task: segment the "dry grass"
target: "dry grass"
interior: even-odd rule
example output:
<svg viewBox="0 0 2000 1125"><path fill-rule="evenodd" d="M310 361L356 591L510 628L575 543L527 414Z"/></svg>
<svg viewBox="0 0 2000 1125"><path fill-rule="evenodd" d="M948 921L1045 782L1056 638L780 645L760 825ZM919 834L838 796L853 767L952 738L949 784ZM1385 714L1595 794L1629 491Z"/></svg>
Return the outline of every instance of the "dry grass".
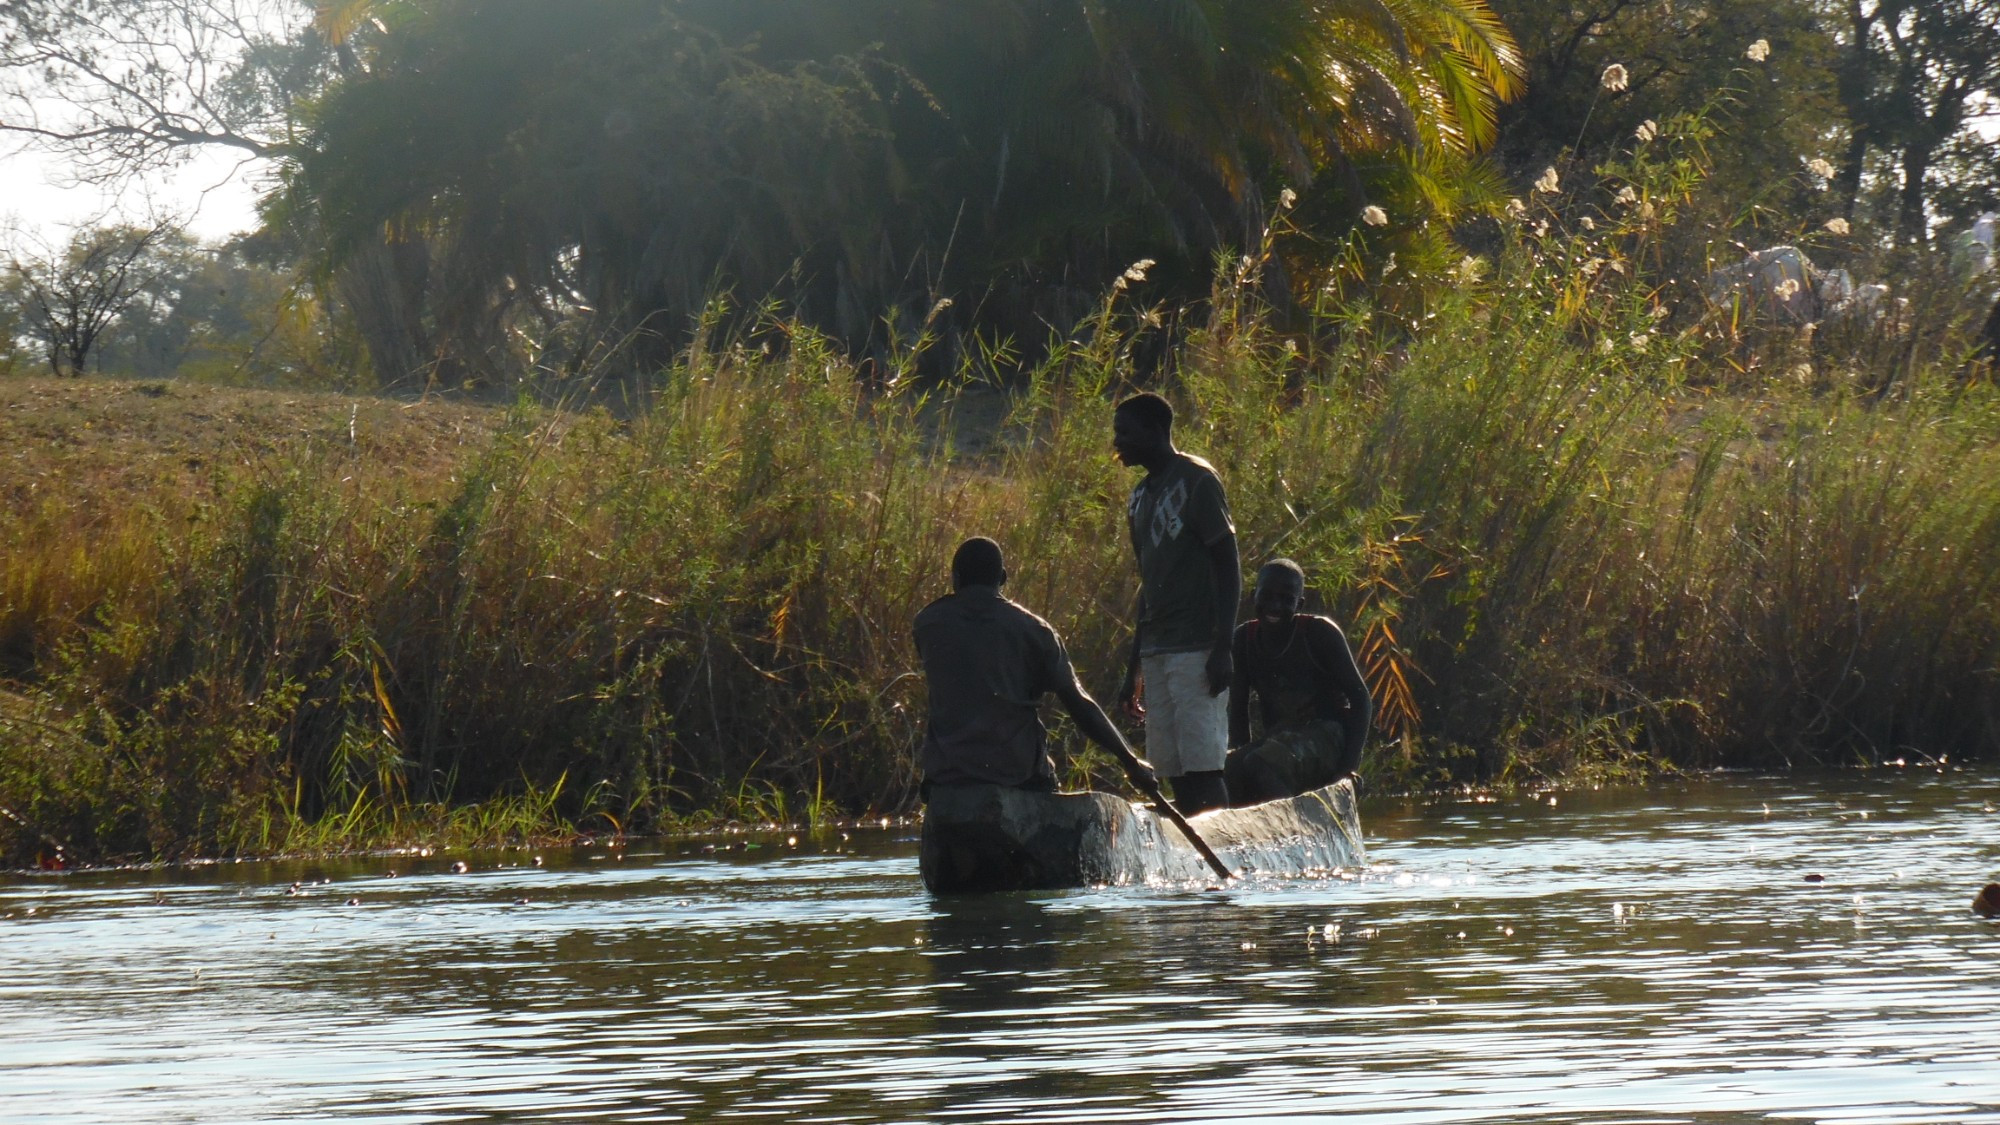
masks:
<svg viewBox="0 0 2000 1125"><path fill-rule="evenodd" d="M910 806L922 699L907 622L944 587L945 560L963 535L994 534L1009 551L1013 594L1057 624L1093 691L1109 693L1121 666L1133 586L1121 515L1130 478L1107 449L1111 404L1130 382L1138 317L1114 298L1006 402L887 392L802 329L779 355L721 343L692 352L630 416L124 384L0 384L0 424L31 446L0 466L6 548L0 559L0 851L21 862L52 846L86 857L362 846L441 832L485 839L574 825L646 832L704 817L813 818ZM1655 322L1614 292L1608 326L1563 303L1560 264L1547 259L1438 305L1414 338L1351 329L1323 351L1273 330L1225 277L1211 325L1186 343L1171 390L1183 408L1182 445L1215 461L1229 486L1247 565L1279 552L1303 562L1324 604L1349 625L1394 728L1366 765L1379 784L1540 783L1555 777L1613 779L1686 766L1868 761L1910 753L1991 754L2000 716L2000 400L1935 365L1902 371L1891 397L1862 369L1722 389L1688 374L1701 355L1698 327L1602 354L1595 340Z"/></svg>
<svg viewBox="0 0 2000 1125"><path fill-rule="evenodd" d="M342 395L238 389L181 381L65 380L21 377L0 380L0 502L19 515L48 503L86 507L125 497L211 494L216 481L260 460L316 447L351 450L358 468L412 480L441 480L488 444L506 415L504 409L439 400L416 402Z"/></svg>

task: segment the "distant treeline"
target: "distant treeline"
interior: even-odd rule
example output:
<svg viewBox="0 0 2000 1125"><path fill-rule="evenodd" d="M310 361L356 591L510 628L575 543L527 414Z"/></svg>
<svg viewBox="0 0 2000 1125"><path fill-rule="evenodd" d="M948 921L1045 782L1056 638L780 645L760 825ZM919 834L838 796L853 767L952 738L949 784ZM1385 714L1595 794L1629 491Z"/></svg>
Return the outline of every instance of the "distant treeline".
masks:
<svg viewBox="0 0 2000 1125"><path fill-rule="evenodd" d="M1140 261L1166 337L1197 320L1218 257L1252 253L1274 232L1265 296L1294 330L1328 297L1423 313L1464 253L1490 250L1508 203L1552 170L1566 184L1620 160L1646 125L1697 113L1714 125L1702 152L1713 227L1685 264L1702 269L1838 218L1854 232L1831 265L1858 265L2000 207L2000 146L1978 124L2000 87L2000 0L1908 0L1831 12L1816 0L1647 0L1581 9L1512 0L967 0L366 0L277 6L265 22L229 22L217 6L166 0L107 7L27 0L0 13L0 93L38 107L35 117L0 114L0 127L74 158L79 174L114 178L210 144L248 153L273 184L260 230L214 257L246 284L137 286L131 314L109 317L99 365L153 373L183 357L188 373L292 384L454 387L646 372L669 362L707 316L762 317L767 305L830 335L866 364L931 334L930 368L1016 368L1088 315L1104 288ZM34 367L32 269L13 269L0 291L0 350ZM43 255L73 261L93 249L89 238Z"/></svg>

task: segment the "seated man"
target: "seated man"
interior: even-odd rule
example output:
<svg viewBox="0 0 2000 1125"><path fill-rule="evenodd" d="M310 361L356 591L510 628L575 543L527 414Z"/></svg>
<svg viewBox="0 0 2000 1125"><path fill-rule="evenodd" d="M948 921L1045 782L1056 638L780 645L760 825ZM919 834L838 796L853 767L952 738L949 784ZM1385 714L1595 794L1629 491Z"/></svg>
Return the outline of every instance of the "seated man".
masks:
<svg viewBox="0 0 2000 1125"><path fill-rule="evenodd" d="M1254 595L1255 617L1236 628L1232 643L1237 686L1231 697L1229 719L1230 750L1224 771L1232 803L1239 807L1303 793L1352 774L1358 765L1372 715L1372 700L1341 629L1326 617L1298 613L1304 594L1304 573L1291 559L1277 559L1260 568ZM1261 705L1262 739L1250 743L1250 697L1255 694Z"/></svg>
<svg viewBox="0 0 2000 1125"><path fill-rule="evenodd" d="M1053 791L1056 777L1037 707L1043 695L1053 693L1086 736L1118 757L1143 790L1153 777L1149 766L1137 758L1097 703L1081 688L1061 640L1045 621L999 594L1007 576L998 544L981 536L960 545L952 562L953 593L932 603L916 616L913 632L929 688L929 716L920 758L925 794L934 785L990 784Z"/></svg>

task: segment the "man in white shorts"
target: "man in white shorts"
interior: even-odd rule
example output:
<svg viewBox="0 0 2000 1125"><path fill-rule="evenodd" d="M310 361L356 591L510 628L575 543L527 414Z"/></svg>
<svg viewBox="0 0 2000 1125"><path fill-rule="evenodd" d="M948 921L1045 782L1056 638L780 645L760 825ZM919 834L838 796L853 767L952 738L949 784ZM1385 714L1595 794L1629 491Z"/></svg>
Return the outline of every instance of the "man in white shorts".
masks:
<svg viewBox="0 0 2000 1125"><path fill-rule="evenodd" d="M1114 415L1114 449L1122 464L1144 468L1147 475L1134 487L1128 507L1128 527L1141 578L1138 623L1120 703L1127 715L1146 724L1146 754L1159 774L1171 782L1176 803L1185 814L1229 805L1224 770L1228 741L1228 694L1233 673L1232 634L1242 583L1234 531L1222 485L1208 462L1178 451L1172 442L1173 407L1162 397L1146 392L1121 401Z"/></svg>

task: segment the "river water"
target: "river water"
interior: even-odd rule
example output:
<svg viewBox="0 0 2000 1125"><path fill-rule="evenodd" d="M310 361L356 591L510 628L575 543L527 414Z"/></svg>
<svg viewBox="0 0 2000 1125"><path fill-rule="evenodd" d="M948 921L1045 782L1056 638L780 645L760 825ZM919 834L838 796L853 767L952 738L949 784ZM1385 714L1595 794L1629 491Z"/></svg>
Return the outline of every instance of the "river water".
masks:
<svg viewBox="0 0 2000 1125"><path fill-rule="evenodd" d="M1640 791L1363 804L1372 866L1343 878L931 900L920 886L909 827L698 842L0 878L0 1118L10 1122L515 1121L1083 1122L1276 1121L2000 1121L2000 927L1968 910L1977 887L2000 874L2000 773L1909 769L1814 777L1710 779Z"/></svg>

